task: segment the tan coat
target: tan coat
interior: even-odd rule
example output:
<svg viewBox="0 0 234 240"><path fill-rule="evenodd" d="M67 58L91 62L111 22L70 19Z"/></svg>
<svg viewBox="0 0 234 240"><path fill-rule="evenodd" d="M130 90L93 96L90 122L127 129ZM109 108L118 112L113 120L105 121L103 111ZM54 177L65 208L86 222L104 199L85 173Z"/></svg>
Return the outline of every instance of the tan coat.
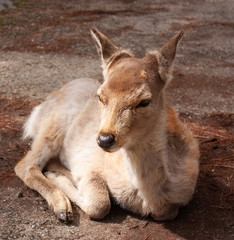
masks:
<svg viewBox="0 0 234 240"><path fill-rule="evenodd" d="M31 188L39 192L47 201L59 218L68 221L72 220L72 211L69 199L77 205L92 218L101 219L110 211L110 196L124 208L142 215L150 215L156 220L167 220L174 219L177 215L179 206L186 204L192 197L197 179L199 168L199 150L197 142L193 137L191 133L179 119L175 111L165 100L165 89L171 78L172 64L175 56L177 44L183 33L180 32L172 38L160 49L148 54L143 58L134 58L130 52L117 47L105 36L96 29L92 29L91 33L102 60L104 81L101 85L93 79L78 79L67 84L59 90L51 93L44 102L35 108L25 126L25 137L31 137L33 141L32 148L27 154L17 165L15 169L18 176Z"/></svg>

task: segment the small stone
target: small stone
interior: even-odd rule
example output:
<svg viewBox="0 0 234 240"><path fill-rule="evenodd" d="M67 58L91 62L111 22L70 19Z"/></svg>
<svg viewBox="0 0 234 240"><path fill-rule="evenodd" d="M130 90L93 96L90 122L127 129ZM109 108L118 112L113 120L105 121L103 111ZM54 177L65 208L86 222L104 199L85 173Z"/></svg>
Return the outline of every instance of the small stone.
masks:
<svg viewBox="0 0 234 240"><path fill-rule="evenodd" d="M4 214L8 216L12 215L12 212L11 211L7 212Z"/></svg>
<svg viewBox="0 0 234 240"><path fill-rule="evenodd" d="M19 192L17 197L19 198L23 198L24 196L22 192Z"/></svg>

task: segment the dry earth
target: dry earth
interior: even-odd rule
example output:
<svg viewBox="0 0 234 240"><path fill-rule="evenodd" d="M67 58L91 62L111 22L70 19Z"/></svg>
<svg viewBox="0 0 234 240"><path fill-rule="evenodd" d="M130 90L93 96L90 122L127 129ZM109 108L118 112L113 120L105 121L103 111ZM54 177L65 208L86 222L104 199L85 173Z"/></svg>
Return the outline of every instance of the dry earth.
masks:
<svg viewBox="0 0 234 240"><path fill-rule="evenodd" d="M234 236L234 171L233 141L234 125L234 80L234 2L230 0L214 0L180 1L165 0L127 1L55 0L37 0L32 1L20 1L15 9L4 11L0 14L0 179L0 239L106 239L123 240L127 239L152 240L231 240ZM155 222L150 218L141 218L128 212L113 204L110 214L102 221L92 221L79 209L74 206L75 218L73 223L68 225L57 220L41 196L26 187L14 174L13 167L30 147L30 143L21 141L22 125L32 108L44 98L50 90L58 88L64 83L79 77L93 77L101 80L101 70L95 48L89 34L89 27L97 27L114 41L118 45L131 49L138 56L143 56L144 52L159 47L179 29L184 29L185 35L179 47L175 64L174 79L168 90L168 98L177 109L183 121L187 122L200 142L201 156L201 169L196 190L192 201L180 211L179 216L173 222Z"/></svg>

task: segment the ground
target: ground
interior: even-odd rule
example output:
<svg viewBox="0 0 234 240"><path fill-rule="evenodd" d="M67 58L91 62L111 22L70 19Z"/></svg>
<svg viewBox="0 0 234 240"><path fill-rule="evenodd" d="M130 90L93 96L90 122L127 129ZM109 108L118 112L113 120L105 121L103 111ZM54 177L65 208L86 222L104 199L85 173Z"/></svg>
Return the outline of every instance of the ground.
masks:
<svg viewBox="0 0 234 240"><path fill-rule="evenodd" d="M106 239L123 240L127 239L152 240L228 240L234 238L234 179L233 175L234 161L233 153L234 143L233 137L234 129L234 100L233 96L234 88L234 20L233 16L234 4L232 0L165 1L161 0L134 1L128 0L109 1L73 0L66 1L58 0L49 1L42 0L16 2L14 9L3 11L0 15L0 158L0 239ZM130 49L138 56L143 56L145 51L160 47L165 41L182 28L185 33L179 47L174 69L174 78L168 89L168 98L178 111L181 118L187 124L199 141L201 153L199 178L195 193L190 203L180 210L178 217L173 222L156 222L149 218L142 218L124 210L112 203L111 213L103 221L92 221L79 209L74 206L74 223L68 224L58 221L41 196L28 188L15 176L13 169L15 165L30 147L30 142L23 142L21 138L23 124L31 111L50 91L75 78L86 77L102 78L99 59L89 33L89 28L95 26L111 38L118 45Z"/></svg>

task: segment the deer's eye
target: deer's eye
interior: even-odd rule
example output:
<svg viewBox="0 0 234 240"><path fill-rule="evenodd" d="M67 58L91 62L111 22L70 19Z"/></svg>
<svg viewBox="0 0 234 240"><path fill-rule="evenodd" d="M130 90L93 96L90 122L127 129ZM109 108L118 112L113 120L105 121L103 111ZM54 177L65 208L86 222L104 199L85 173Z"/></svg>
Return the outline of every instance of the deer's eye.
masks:
<svg viewBox="0 0 234 240"><path fill-rule="evenodd" d="M102 100L100 96L101 95L97 95L98 98L101 103L102 101Z"/></svg>
<svg viewBox="0 0 234 240"><path fill-rule="evenodd" d="M146 107L150 104L150 100L142 100L137 106L136 108L145 107Z"/></svg>
<svg viewBox="0 0 234 240"><path fill-rule="evenodd" d="M99 100L99 102L100 102L105 105L106 105L107 101L108 100L104 97L97 94L97 96Z"/></svg>

